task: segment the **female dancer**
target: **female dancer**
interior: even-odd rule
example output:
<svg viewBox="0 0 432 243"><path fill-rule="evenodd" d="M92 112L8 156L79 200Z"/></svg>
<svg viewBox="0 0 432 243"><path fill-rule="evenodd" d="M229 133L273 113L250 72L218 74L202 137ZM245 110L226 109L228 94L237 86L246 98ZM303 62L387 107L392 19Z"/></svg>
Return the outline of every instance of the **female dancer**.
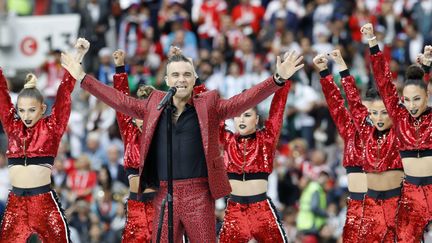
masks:
<svg viewBox="0 0 432 243"><path fill-rule="evenodd" d="M377 85L382 95L389 114L395 122L396 134L399 139L399 148L405 173L405 179L403 185L403 191L397 219L397 232L398 242L420 242L424 228L432 218L432 109L427 105L428 99L427 86L422 79L422 75L417 75L417 78L405 80L402 91L403 97L403 104L399 104L399 99L397 95L395 87L391 80L391 75L388 64L378 46L374 34L372 24L367 24L362 27L361 32L369 41L369 45L371 52L371 58L372 66ZM425 49L424 58L429 60L429 66L432 55L432 47L428 45ZM413 78L413 73L409 75Z"/></svg>
<svg viewBox="0 0 432 243"><path fill-rule="evenodd" d="M348 69L342 70L346 66L341 56L339 51L333 51L331 55L341 71L342 83L344 89L347 96L350 111L354 122L358 130L364 149L365 160L362 168L366 172L368 189L364 201L363 208L363 216L360 231L360 242L394 242L395 234L395 219L401 191L401 184L403 176L402 163L398 152L398 143L392 121L389 116L382 100L377 91L374 89L369 90L366 95L370 116L368 113L368 109L363 105L353 77L349 75ZM367 121L368 115L374 126L369 125Z"/></svg>
<svg viewBox="0 0 432 243"><path fill-rule="evenodd" d="M68 227L56 194L51 188L51 170L62 135L66 128L71 110L71 99L70 95L74 87L75 80L67 71L59 87L54 105L50 116L43 117L46 109L41 93L36 88L36 77L32 74L28 74L24 88L19 94L17 104L17 113L19 118L15 117L16 111L9 96L5 78L0 69L0 119L8 136L8 149L7 153L9 164L9 173L12 185L12 189L9 195L5 213L1 225L0 242L25 242L32 233L37 233L43 242L70 242ZM81 61L89 47L89 43L84 39L78 39L76 46L77 52L77 61Z"/></svg>
<svg viewBox="0 0 432 243"><path fill-rule="evenodd" d="M257 131L257 127L259 117L256 108L248 109L239 116L234 118L235 127L237 132L235 135L229 131L225 130L225 125L221 122L220 133L220 142L223 144L225 152L225 164L232 190L225 213L224 221L220 235L220 243L233 242L247 242L254 238L260 242L287 242L287 238L272 202L266 195L268 185L267 181L268 175L273 171L273 159L283 120L284 109L291 83L287 82L283 88L278 90L275 94L272 101L268 118L263 129Z"/></svg>
<svg viewBox="0 0 432 243"><path fill-rule="evenodd" d="M153 222L154 210L152 203L155 194L155 190L147 186L143 193L138 197L140 156L139 150L142 127L142 120L136 119L116 111L117 120L125 148L124 161L124 165L129 180L130 194L127 204L127 221L122 238L122 242L151 242ZM118 50L113 53L113 57L116 68L116 73L113 78L114 82L114 88L129 96L128 76L125 70L125 54L123 50ZM151 86L140 86L137 92L137 98L142 99L147 98L153 90Z"/></svg>
<svg viewBox="0 0 432 243"><path fill-rule="evenodd" d="M365 174L362 169L364 161L364 147L357 129L353 121L349 112L345 107L344 100L327 67L328 59L323 55L317 55L313 61L318 70L321 77L320 81L330 113L337 127L340 134L344 141L343 165L346 169L348 181L348 188L350 195L347 201L347 212L346 219L343 231L343 242L360 242L359 236L362 216L363 212L363 202L364 196L367 190L367 179ZM336 58L342 62L337 62L339 72L345 75L344 78L354 79L346 73L348 69L343 60L338 49L332 57Z"/></svg>

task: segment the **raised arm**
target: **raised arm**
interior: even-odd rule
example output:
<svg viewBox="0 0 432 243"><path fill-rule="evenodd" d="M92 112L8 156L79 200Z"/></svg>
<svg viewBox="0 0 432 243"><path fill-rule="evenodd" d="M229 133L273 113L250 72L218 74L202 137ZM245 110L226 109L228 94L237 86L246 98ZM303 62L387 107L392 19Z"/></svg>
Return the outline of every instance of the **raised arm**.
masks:
<svg viewBox="0 0 432 243"><path fill-rule="evenodd" d="M333 120L340 134L344 140L348 138L349 134L347 130L349 129L349 125L353 125L351 116L347 109L346 109L344 100L339 89L335 83L332 76L329 71L327 66L328 62L327 58L321 54L316 56L313 60L314 64L319 71L322 90L328 105L328 109Z"/></svg>
<svg viewBox="0 0 432 243"><path fill-rule="evenodd" d="M423 53L418 55L417 58L417 63L422 66L423 69L425 73L423 80L424 80L427 85L430 82L431 74L430 74L432 62L432 47L431 45L427 45L426 47L425 45L424 51Z"/></svg>
<svg viewBox="0 0 432 243"><path fill-rule="evenodd" d="M10 133L13 129L14 118L16 111L16 110L11 100L8 89L6 79L3 73L3 71L0 67L0 120L6 132L6 133L11 134Z"/></svg>
<svg viewBox="0 0 432 243"><path fill-rule="evenodd" d="M291 87L291 81L287 81L284 86L284 87L276 91L271 103L269 114L268 118L265 123L265 129L268 134L272 137L274 137L275 141L279 138L279 134L283 123L284 113L286 103L289 91Z"/></svg>
<svg viewBox="0 0 432 243"><path fill-rule="evenodd" d="M225 149L225 145L226 147L228 141L230 141L231 137L235 135L230 131L226 129L226 126L224 121L221 121L219 124L219 142Z"/></svg>
<svg viewBox="0 0 432 243"><path fill-rule="evenodd" d="M50 122L56 126L56 132L62 135L67 126L71 111L71 94L74 88L76 81L70 74L70 73L66 71L57 91L55 102L53 105L52 112L49 118ZM91 44L85 39L79 37L74 47L76 50L75 61L81 63Z"/></svg>
<svg viewBox="0 0 432 243"><path fill-rule="evenodd" d="M113 84L115 89L121 92L125 95L130 96L130 92L128 82L128 78L127 74L125 70L125 64L124 60L125 54L123 50L118 50L113 53L113 57L116 68L116 72L113 78ZM116 111L116 116L122 138L125 139L125 134L127 133L127 129L132 119L131 117L123 114L123 113Z"/></svg>
<svg viewBox="0 0 432 243"><path fill-rule="evenodd" d="M379 48L378 43L374 34L372 24L369 23L364 25L361 29L362 34L368 39L371 55L371 63L374 76L379 93L382 98L387 110L389 114L392 119L397 119L400 107L399 106L399 99L396 88L392 81L392 77L389 65Z"/></svg>
<svg viewBox="0 0 432 243"><path fill-rule="evenodd" d="M77 80L81 80L81 87L86 90L97 98L116 110L132 117L137 118L142 118L144 114L148 101L148 99L142 100L137 99L124 94L121 92L113 88L103 84L92 76L86 74L83 70L80 64L75 60L68 54L62 53L62 66Z"/></svg>
<svg viewBox="0 0 432 243"><path fill-rule="evenodd" d="M283 63L280 56L277 57L276 68L276 74L272 77L271 77L240 94L234 96L226 100L223 99L219 100L218 109L218 113L221 120L231 118L252 107L253 107L284 85L284 84L293 74L304 66L304 64L300 64L304 56L300 56L293 52L285 53Z"/></svg>

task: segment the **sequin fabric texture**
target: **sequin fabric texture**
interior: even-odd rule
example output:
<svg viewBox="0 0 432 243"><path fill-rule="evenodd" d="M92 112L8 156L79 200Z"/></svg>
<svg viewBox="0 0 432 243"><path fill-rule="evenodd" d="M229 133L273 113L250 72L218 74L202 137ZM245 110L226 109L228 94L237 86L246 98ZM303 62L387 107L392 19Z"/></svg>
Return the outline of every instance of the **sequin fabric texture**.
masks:
<svg viewBox="0 0 432 243"><path fill-rule="evenodd" d="M395 85L392 82L391 74L389 66L382 53L383 52L379 52L371 56L372 66L377 86L385 104L390 116L392 117L399 141L399 147L401 151L410 150L425 150L432 149L432 113L430 107L421 115L417 118L412 117L404 106L400 104Z"/></svg>
<svg viewBox="0 0 432 243"><path fill-rule="evenodd" d="M360 135L361 140L365 147L365 162L362 169L366 172L382 172L394 169L402 169L402 162L399 154L398 141L394 126L387 131L381 132L367 122L368 114L367 108L362 104L359 93L355 85L355 81L351 76L342 79L342 82L347 98L352 116Z"/></svg>
<svg viewBox="0 0 432 243"><path fill-rule="evenodd" d="M8 149L6 153L8 158L41 157L49 156L56 157L59 144L62 136L67 126L71 110L71 92L73 91L75 80L68 72L66 72L59 86L55 103L54 103L51 115L41 119L31 128L26 128L24 124L16 115L16 110L12 103L9 94L5 78L0 68L0 119L5 130L8 136Z"/></svg>
<svg viewBox="0 0 432 243"><path fill-rule="evenodd" d="M41 240L45 243L49 243L70 242L69 235L69 230L60 204L54 191L32 196L18 196L11 192L8 198L6 210L2 222L0 234L0 242L4 243L17 242L26 242L28 237L33 233L37 233Z"/></svg>
<svg viewBox="0 0 432 243"><path fill-rule="evenodd" d="M362 243L379 242L395 242L396 232L395 233L396 227L396 216L399 199L399 196L383 200L371 198L366 195L364 202L364 212L360 232L360 241L357 241Z"/></svg>
<svg viewBox="0 0 432 243"><path fill-rule="evenodd" d="M155 212L154 207L152 201L144 202L137 201L132 199L127 200L127 219L124 231L122 237L122 243L151 243L152 237L153 224L153 220Z"/></svg>
<svg viewBox="0 0 432 243"><path fill-rule="evenodd" d="M286 237L279 219L278 220L276 210L270 200L269 199L259 202L246 204L235 202L228 200L228 205L226 210L226 214L220 235L220 243L245 243L254 238L259 242L270 243L282 243L287 242Z"/></svg>
<svg viewBox="0 0 432 243"><path fill-rule="evenodd" d="M289 81L283 88L278 90L275 94L272 101L269 113L269 117L266 121L263 129L256 131L255 136L249 137L251 136L244 137L226 130L222 122L220 126L220 142L223 146L225 151L224 158L225 165L228 172L240 174L245 173L255 173L260 172L271 173L273 169L273 163L275 150L283 120L284 109L288 93L291 86Z"/></svg>
<svg viewBox="0 0 432 243"><path fill-rule="evenodd" d="M214 201L209 192L208 183L206 178L192 178L194 179L174 180L173 184L174 188L174 220L173 224L174 228L174 242L182 242L183 235L186 231L189 241L193 243L197 242L216 243L216 239L215 224L216 220L214 212L215 208ZM167 189L167 183L162 180L160 189L158 192L154 200L156 218L159 218L162 200L166 197ZM167 229L167 205L165 206L164 223L162 227L161 242L163 243L168 242ZM155 220L153 230L153 242L156 242L158 220Z"/></svg>

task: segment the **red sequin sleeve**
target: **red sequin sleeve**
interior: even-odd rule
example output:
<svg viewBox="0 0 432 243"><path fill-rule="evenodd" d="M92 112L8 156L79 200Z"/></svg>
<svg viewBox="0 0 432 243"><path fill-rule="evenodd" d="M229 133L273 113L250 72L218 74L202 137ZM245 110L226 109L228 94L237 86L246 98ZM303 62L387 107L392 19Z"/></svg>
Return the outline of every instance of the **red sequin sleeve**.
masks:
<svg viewBox="0 0 432 243"><path fill-rule="evenodd" d="M13 130L14 117L16 112L16 110L11 100L8 89L6 79L3 73L2 69L0 69L0 120L6 132L9 133Z"/></svg>
<svg viewBox="0 0 432 243"><path fill-rule="evenodd" d="M348 139L348 136L353 135L348 132L350 126L353 126L352 119L350 114L345 106L345 103L340 91L333 79L333 76L329 74L324 77L321 77L320 81L321 85L326 101L328 105L328 109L333 120L341 136L344 140Z"/></svg>
<svg viewBox="0 0 432 243"><path fill-rule="evenodd" d="M287 81L284 86L284 87L275 92L274 96L271 103L269 114L268 118L265 123L265 131L276 141L278 140L279 134L283 123L284 113L286 103L288 95L291 85L291 81Z"/></svg>
<svg viewBox="0 0 432 243"><path fill-rule="evenodd" d="M116 110L134 118L143 118L149 99L140 100L126 95L119 91L102 83L90 75L86 75L81 83L81 87L86 90L97 98L105 103L109 106Z"/></svg>
<svg viewBox="0 0 432 243"><path fill-rule="evenodd" d="M228 99L219 99L218 101L217 108L220 119L223 120L228 119L240 114L244 111L250 108L255 106L273 93L282 87L275 84L273 77L269 77L264 81L247 90Z"/></svg>
<svg viewBox="0 0 432 243"><path fill-rule="evenodd" d="M397 119L400 111L401 107L399 107L399 99L396 88L392 81L392 76L389 65L384 56L382 52L380 51L378 46L370 47L371 51L371 62L373 74L376 81L377 88L389 114L392 119Z"/></svg>
<svg viewBox="0 0 432 243"><path fill-rule="evenodd" d="M129 87L128 82L128 78L127 73L116 73L113 78L113 84L115 89L119 91L128 96L130 95ZM128 125L132 119L131 117L124 114L120 112L116 111L116 116L120 131L121 135L123 139L124 140L128 131Z"/></svg>
<svg viewBox="0 0 432 243"><path fill-rule="evenodd" d="M368 117L368 109L362 104L361 97L359 91L356 86L354 77L350 76L343 77L341 81L345 92L348 103L349 109L354 122L358 130L361 131L361 129L364 125L367 117Z"/></svg>
<svg viewBox="0 0 432 243"><path fill-rule="evenodd" d="M225 147L228 143L234 134L230 131L226 129L225 123L222 120L219 124L219 142L225 149Z"/></svg>
<svg viewBox="0 0 432 243"><path fill-rule="evenodd" d="M71 94L74 88L76 81L70 74L69 72L65 71L65 73L57 91L55 102L53 105L52 112L48 120L57 127L56 132L61 135L63 133L67 126L71 111Z"/></svg>

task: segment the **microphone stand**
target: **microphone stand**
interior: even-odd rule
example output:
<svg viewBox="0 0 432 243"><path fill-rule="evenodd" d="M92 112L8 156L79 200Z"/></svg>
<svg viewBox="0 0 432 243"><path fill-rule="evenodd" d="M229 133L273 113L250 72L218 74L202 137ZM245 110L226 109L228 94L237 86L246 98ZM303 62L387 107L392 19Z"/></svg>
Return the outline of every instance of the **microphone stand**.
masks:
<svg viewBox="0 0 432 243"><path fill-rule="evenodd" d="M172 97L167 103L167 104L164 108L167 113L167 125L166 123L167 129L167 175L168 179L167 188L167 194L166 198L162 201L160 214L158 226L157 239L157 243L160 242L162 226L163 222L165 206L166 200L168 203L168 243L174 243L173 220L173 173L172 142Z"/></svg>

